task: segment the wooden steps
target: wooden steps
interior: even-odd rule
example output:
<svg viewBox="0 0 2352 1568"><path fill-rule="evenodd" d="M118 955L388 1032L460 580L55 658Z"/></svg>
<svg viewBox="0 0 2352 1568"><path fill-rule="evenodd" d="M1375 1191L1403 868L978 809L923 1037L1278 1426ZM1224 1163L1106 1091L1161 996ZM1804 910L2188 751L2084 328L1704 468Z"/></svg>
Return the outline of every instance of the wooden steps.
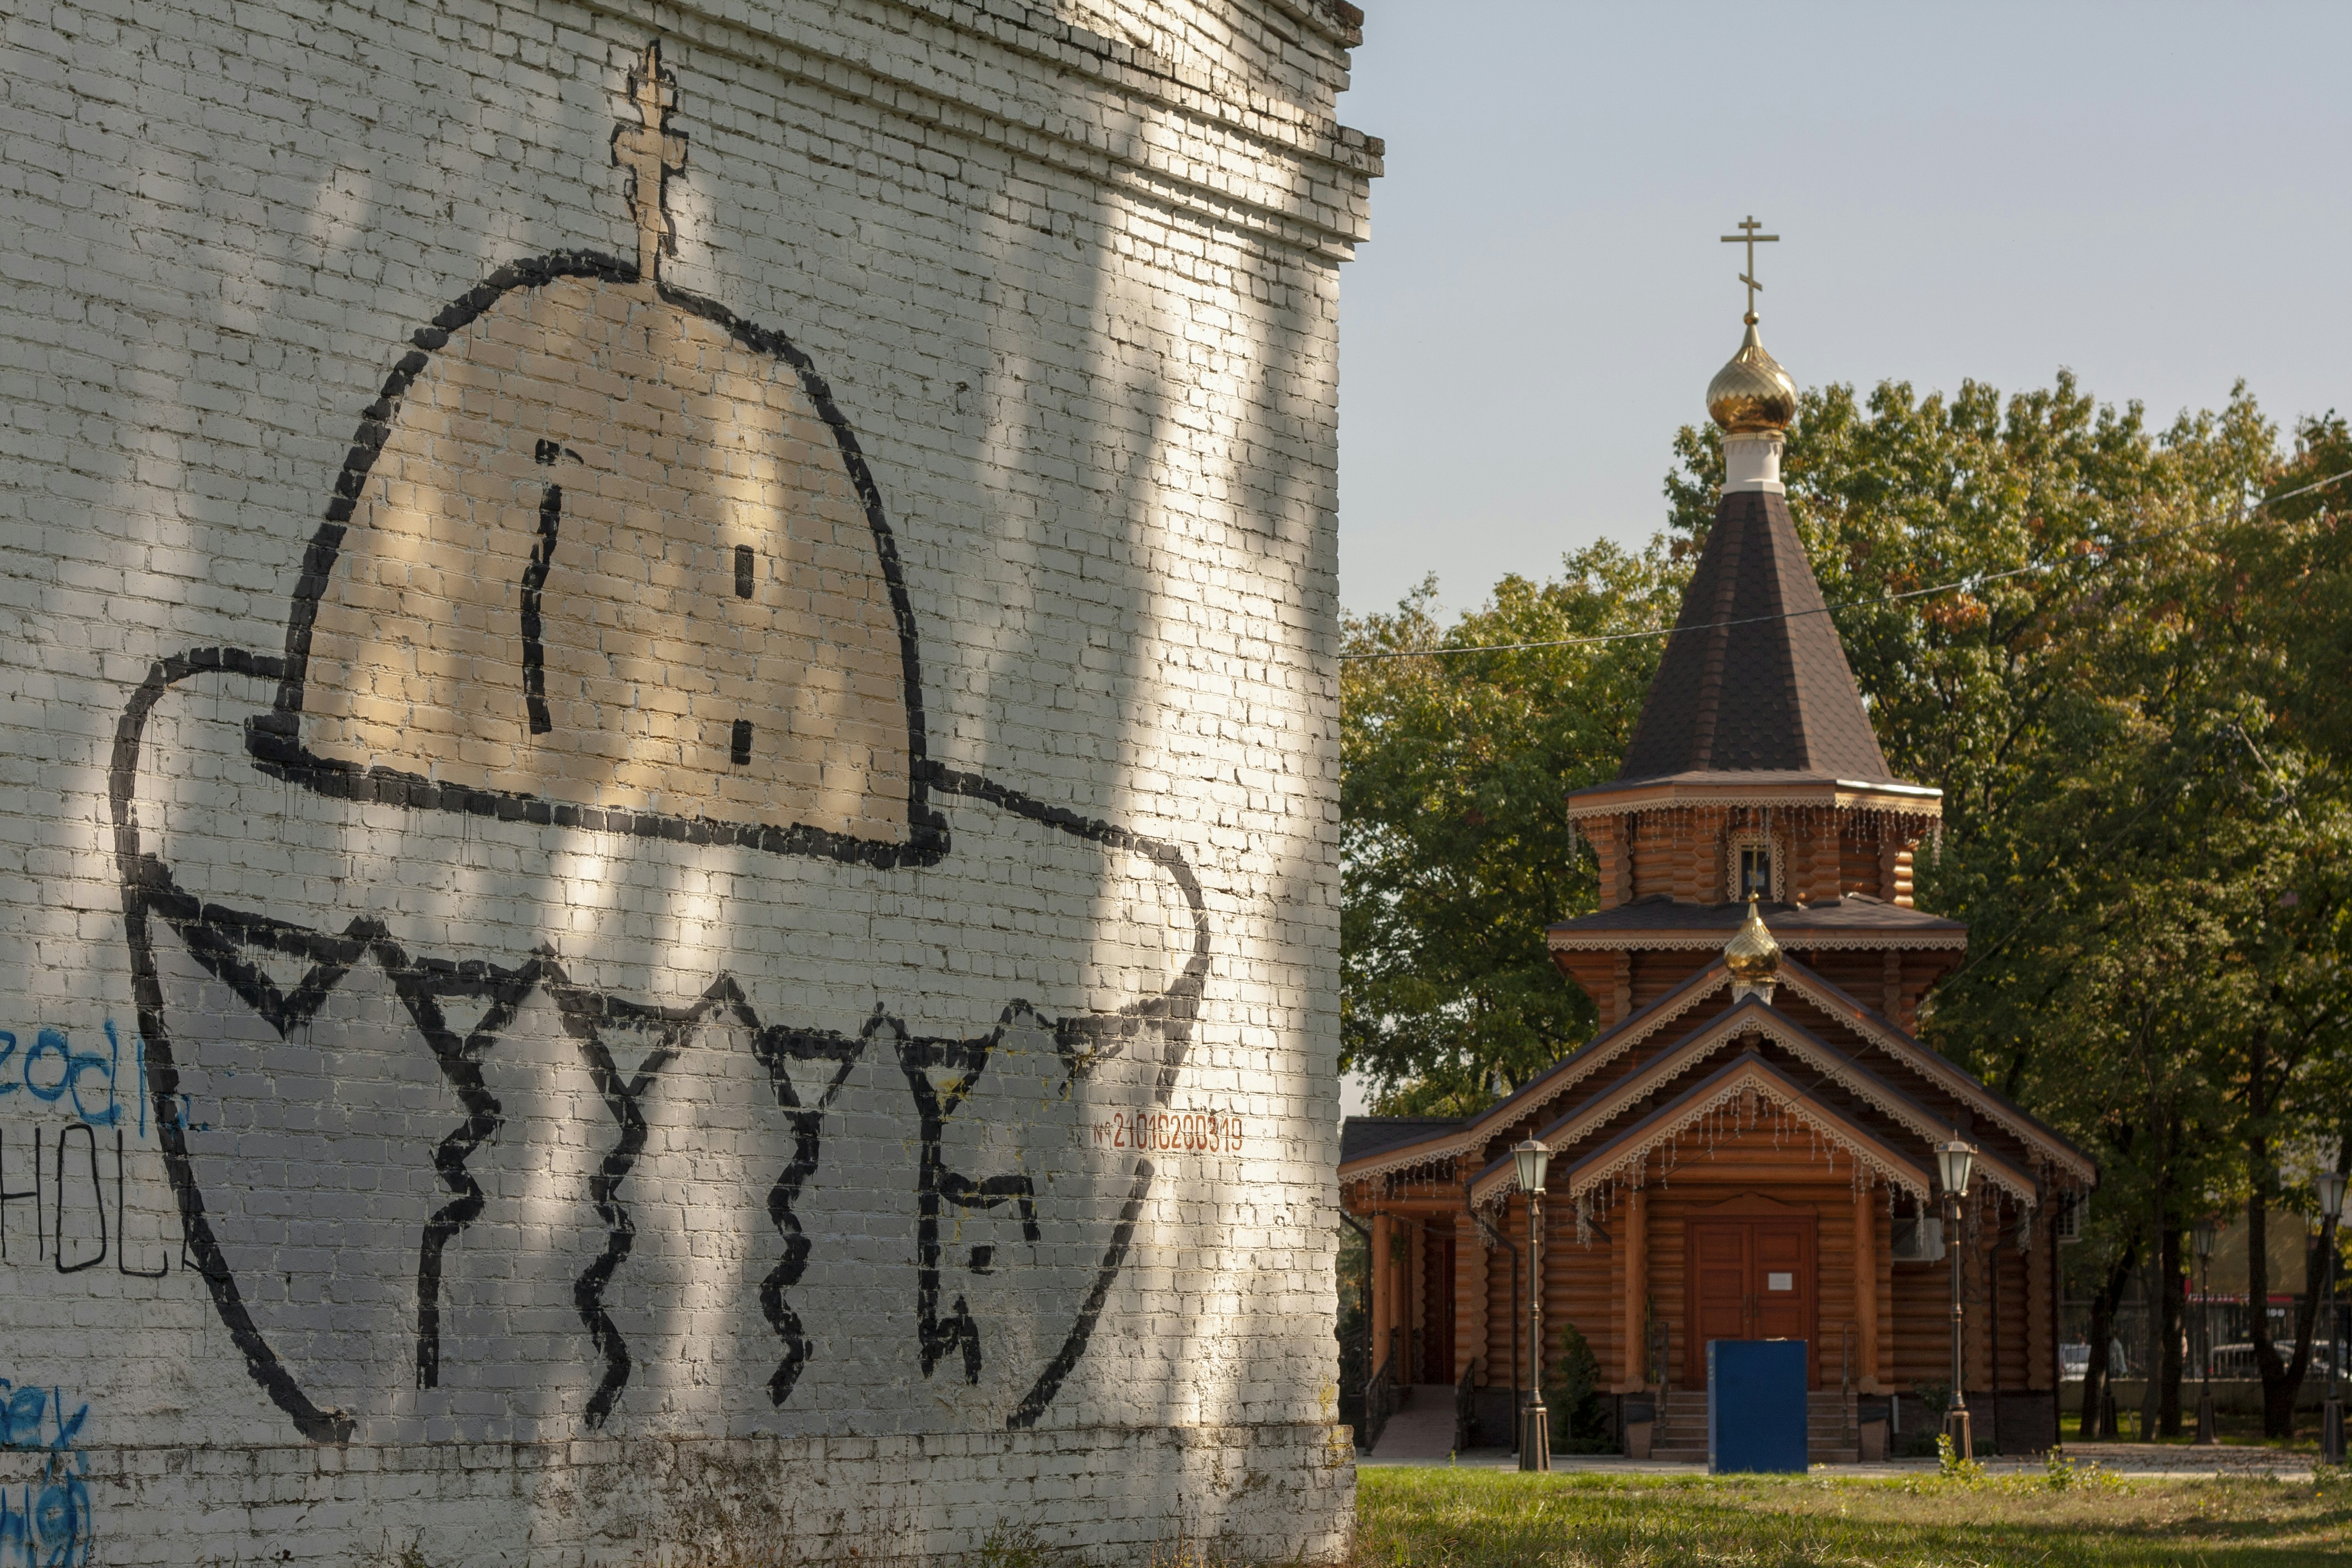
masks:
<svg viewBox="0 0 2352 1568"><path fill-rule="evenodd" d="M1653 1439L1652 1458L1669 1462L1706 1463L1706 1396L1703 1390L1670 1390ZM1859 1461L1858 1436L1849 1419L1844 1397L1836 1389L1808 1394L1808 1459L1810 1463L1848 1464Z"/></svg>
<svg viewBox="0 0 2352 1568"><path fill-rule="evenodd" d="M1808 1395L1808 1463L1851 1464L1860 1461L1858 1430L1850 1421L1846 1398L1834 1389L1810 1392Z"/></svg>
<svg viewBox="0 0 2352 1568"><path fill-rule="evenodd" d="M1706 1396L1704 1391L1669 1390L1661 1410L1659 1425L1654 1434L1652 1458L1664 1461L1705 1463L1706 1459Z"/></svg>

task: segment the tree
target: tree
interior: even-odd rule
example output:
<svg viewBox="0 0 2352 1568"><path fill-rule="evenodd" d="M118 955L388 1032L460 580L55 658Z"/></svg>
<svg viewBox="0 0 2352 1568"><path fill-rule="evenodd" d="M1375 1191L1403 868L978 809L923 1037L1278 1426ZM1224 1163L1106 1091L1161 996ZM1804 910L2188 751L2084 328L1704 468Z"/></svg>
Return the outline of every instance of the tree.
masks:
<svg viewBox="0 0 2352 1568"><path fill-rule="evenodd" d="M1617 1446L1607 1406L1601 1396L1601 1367L1588 1340L1573 1322L1563 1325L1558 1355L1550 1359L1543 1392L1551 1425L1551 1446L1554 1452L1568 1454L1615 1452Z"/></svg>
<svg viewBox="0 0 2352 1568"><path fill-rule="evenodd" d="M2063 374L2052 387L2007 397L1970 382L1948 399L1885 383L1864 402L1842 385L1805 393L1782 465L1791 507L1892 766L1945 789L1944 836L1918 869L1921 903L1971 922L1970 955L1922 1011L1927 1039L2084 1144L2103 1164L2087 1284L2110 1314L2137 1263L2153 1264L2165 1310L2164 1421L2177 1425L2180 1233L2215 1203L2244 1203L2252 1226L2290 1194L2280 1172L2291 1154L2352 1159L2352 1045L2346 1037L2352 721L2339 675L2352 665L2352 434L2333 416L2299 426L2291 453L2241 386L2220 410L2151 427L2138 405L2100 405ZM1568 829L1561 796L1613 773L1660 647L1655 637L1570 647L1349 663L1343 752L1346 1049L1395 1110L1471 1110L1590 1034L1590 1004L1552 973L1541 929L1593 907L1592 872ZM1347 627L1350 652L1539 641L1662 628L1711 521L1722 457L1713 429L1677 436L1668 530L1646 552L1585 552L1556 584L1506 580L1487 607L1441 632L1424 595ZM2288 1349L2257 1348L2277 1420L2309 1354L2308 1312Z"/></svg>
<svg viewBox="0 0 2352 1568"><path fill-rule="evenodd" d="M1370 1075L1388 1112L1465 1113L1490 1102L1496 1084L1515 1089L1592 1031L1591 1002L1558 974L1544 942L1544 926L1596 906L1595 872L1572 836L1563 796L1614 774L1659 654L1661 638L1645 637L1515 651L1351 658L1342 666L1343 1066ZM1433 580L1388 615L1348 618L1343 648L1356 656L1602 637L1669 626L1678 601L1680 576L1658 549L1638 556L1605 543L1569 556L1564 578L1540 586L1516 576L1498 584L1488 605L1442 632L1430 610Z"/></svg>

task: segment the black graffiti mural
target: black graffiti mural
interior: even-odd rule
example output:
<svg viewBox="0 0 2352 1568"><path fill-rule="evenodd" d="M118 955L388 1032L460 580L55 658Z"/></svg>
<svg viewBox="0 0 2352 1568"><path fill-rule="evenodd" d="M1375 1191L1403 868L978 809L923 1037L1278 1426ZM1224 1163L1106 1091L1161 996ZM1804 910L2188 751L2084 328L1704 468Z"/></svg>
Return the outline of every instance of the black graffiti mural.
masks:
<svg viewBox="0 0 2352 1568"><path fill-rule="evenodd" d="M982 1359L981 1337L967 1303L959 1297L947 1317L940 1315L941 1206L988 1210L1011 1200L1018 1205L1024 1240L1034 1245L1038 1238L1033 1183L1018 1173L979 1178L947 1169L941 1148L946 1120L969 1098L985 1069L994 1037L971 1039L919 1039L901 1035L898 1042L898 1059L920 1111L922 1131L919 1173L919 1331L923 1372L929 1375L946 1353L959 1352L968 1382L978 1383ZM1009 1009L1005 1023L1013 1024L1027 1009ZM943 1079L933 1079L934 1071L944 1071Z"/></svg>
<svg viewBox="0 0 2352 1568"><path fill-rule="evenodd" d="M1045 805L973 775L938 770L933 784L943 794L983 799L1087 841L1141 853L1171 874L1192 913L1193 945L1181 973L1165 993L1124 1011L1049 1019L1016 1001L991 1033L960 1039L918 1036L884 1012L856 1035L763 1023L733 979L721 974L690 1007L657 1008L573 983L551 953L516 967L414 955L369 921L331 933L197 900L178 887L162 860L142 851L131 790L146 714L170 686L208 670L270 675L272 659L227 650L202 650L159 664L125 714L119 740L115 819L152 1115L185 1232L187 1251L255 1379L310 1438L346 1440L353 1414L317 1405L284 1367L251 1316L214 1228L187 1134L175 1052L181 1041L157 972L155 926L171 929L194 960L283 1037L302 1029L362 963L383 973L467 1114L432 1152L447 1199L434 1210L415 1246L415 1361L420 1388L441 1384L441 1279L445 1251L482 1212L485 1200L467 1161L502 1130L501 1107L484 1081L483 1060L528 998L540 994L552 1002L611 1117L610 1139L584 1194L606 1230L605 1247L575 1280L574 1304L604 1370L586 1413L591 1426L603 1424L631 1377L630 1348L605 1310L605 1292L633 1247L626 1184L646 1136L642 1100L686 1039L716 1016L740 1026L791 1128L792 1152L765 1195L766 1215L783 1243L783 1258L759 1283L759 1305L780 1346L767 1393L778 1406L789 1398L812 1352L807 1331L789 1299L814 1250L794 1203L821 1162L823 1119L851 1068L877 1038L886 1039L917 1106L920 1150L912 1177L919 1205L918 1311L924 1373L947 1357L976 1382L982 1352L978 1330L961 1300L940 1310L941 1212L1012 1206L1030 1240L1037 1234L1029 1179L1019 1173L970 1173L950 1169L941 1143L946 1124L978 1084L1005 1028L1024 1026L1049 1036L1065 1069L1064 1093L1142 1037L1160 1044L1152 1098L1164 1106L1181 1068L1206 975L1210 940L1202 894L1183 857L1170 846ZM1150 1160L1136 1159L1094 1282L1055 1352L1008 1419L1015 1426L1034 1424L1088 1346L1107 1293L1121 1269L1155 1172ZM814 1062L830 1069L820 1093L804 1100L787 1068ZM478 1022L462 1033L448 1026L444 1006L457 997L483 1005ZM300 979L285 987L259 962L264 953L297 959Z"/></svg>
<svg viewBox="0 0 2352 1568"><path fill-rule="evenodd" d="M415 331L364 411L302 559L279 653L204 647L158 659L119 719L109 778L115 857L157 1133L193 1263L253 1378L308 1439L346 1441L362 1414L316 1398L257 1317L257 1266L237 1267L215 1221L240 1179L236 1152L199 1153L182 1088L205 1037L166 986L161 932L282 1041L313 1026L336 994L379 973L463 1115L431 1147L435 1202L414 1240L414 1384L444 1389L447 1259L487 1210L474 1166L511 1131L488 1070L527 1004L550 1002L608 1121L583 1194L604 1242L572 1281L572 1304L598 1371L581 1418L601 1427L620 1405L637 1363L611 1305L638 1235L631 1176L646 1147L648 1101L691 1042L719 1025L743 1037L787 1126L790 1151L763 1195L782 1255L755 1289L775 1350L765 1394L784 1406L818 1352L797 1300L820 1244L802 1209L824 1163L826 1120L857 1064L887 1049L912 1100L919 1366L979 1382L985 1349L972 1308L942 1283L943 1231L957 1216L1005 1213L1038 1241L1038 1193L1021 1170L959 1170L946 1142L1011 1032L1049 1041L1064 1103L1114 1061L1164 1108L1183 1066L1208 973L1211 932L1200 881L1176 847L932 758L925 726L918 626L881 489L830 386L794 342L659 276L676 237L659 195L686 142L667 126L676 84L650 48L628 79L639 121L614 134L639 229L638 259L567 251L506 264ZM236 765L212 763L211 786L236 789L236 770L351 808L775 856L773 864L901 878L911 893L954 874L947 803L1097 857L1139 856L1184 901L1181 964L1129 1004L1101 1008L990 1004L995 1027L946 1037L910 1030L886 1003L855 1033L759 1016L735 974L717 973L690 1005L661 1006L572 971L548 944L523 960L437 950L371 914L325 924L242 891L211 894L142 808L142 778L174 777L179 730L157 712L216 677L268 682L270 705L244 718ZM1155 1169L1138 1153L1103 1198L1105 1234L1081 1297L1005 1419L1016 1428L1036 1423L1085 1353L1131 1247ZM604 412L582 422L571 384L506 376L495 421L453 416L520 342L550 363L596 364ZM678 668L615 701L613 682L641 620L660 619ZM678 586L640 562L711 562L708 587ZM394 571L440 574L442 600L385 589ZM600 605L617 574L635 574L625 614ZM746 512L740 476L750 468L772 498ZM409 691L387 706L378 675L397 666ZM964 1257L978 1279L998 1267L992 1244ZM447 521L478 495L523 495ZM875 995L904 972L875 963Z"/></svg>

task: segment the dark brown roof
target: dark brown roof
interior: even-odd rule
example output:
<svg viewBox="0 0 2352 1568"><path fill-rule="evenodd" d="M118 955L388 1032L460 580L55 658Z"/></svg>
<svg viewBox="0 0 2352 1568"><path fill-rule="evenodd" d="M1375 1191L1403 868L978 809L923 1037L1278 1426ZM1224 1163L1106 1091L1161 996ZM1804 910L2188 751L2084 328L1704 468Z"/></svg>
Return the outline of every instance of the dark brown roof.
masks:
<svg viewBox="0 0 2352 1568"><path fill-rule="evenodd" d="M1458 1129L1464 1122L1461 1117L1347 1117L1341 1124L1341 1163L1372 1155L1391 1148L1405 1146Z"/></svg>
<svg viewBox="0 0 2352 1568"><path fill-rule="evenodd" d="M1626 782L1688 772L1785 770L1866 782L1893 782L1781 494L1742 490L1721 496L1714 523L1618 778Z"/></svg>

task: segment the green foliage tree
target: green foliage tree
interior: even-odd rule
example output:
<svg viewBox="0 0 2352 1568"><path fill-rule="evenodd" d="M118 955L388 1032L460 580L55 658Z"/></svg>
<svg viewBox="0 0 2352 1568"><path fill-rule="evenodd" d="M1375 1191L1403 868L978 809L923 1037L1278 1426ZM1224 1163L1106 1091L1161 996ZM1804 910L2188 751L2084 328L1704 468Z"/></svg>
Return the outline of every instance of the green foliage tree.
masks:
<svg viewBox="0 0 2352 1568"><path fill-rule="evenodd" d="M1563 1327L1559 1352L1548 1367L1544 1396L1551 1426L1550 1439L1553 1451L1570 1454L1612 1452L1618 1442L1611 1432L1608 1409L1601 1394L1601 1368L1588 1340L1572 1322Z"/></svg>
<svg viewBox="0 0 2352 1568"><path fill-rule="evenodd" d="M2290 452L2242 387L2219 409L2152 428L2138 405L2101 406L2063 374L2053 387L2006 397L1971 382L1948 399L1885 383L1863 401L1840 385L1804 394L1783 465L1790 505L1892 766L1945 789L1945 834L1920 866L1920 901L1972 923L1971 952L1922 1015L1928 1040L2092 1149L2104 1173L2089 1246L2072 1251L2092 1298L2111 1309L2136 1268L2178 1313L2183 1229L2218 1203L2242 1203L2257 1231L2273 1205L2299 1202L2281 1173L2292 1151L2317 1149L2352 1162L2352 1039L2348 1041L2352 714L2339 689L2352 661L2352 435L2334 415L2299 426ZM1661 644L1653 637L1555 649L1349 663L1344 679L1345 1024L1350 1062L1373 1075L1389 1110L1465 1110L1527 1078L1591 1031L1590 1005L1546 962L1541 928L1592 907L1591 868L1568 834L1560 796L1613 773ZM1668 530L1646 552L1586 552L1557 584L1506 581L1488 606L1441 633L1423 595L1348 626L1349 651L1542 641L1664 627L1712 519L1721 448L1711 428L1677 436ZM2310 1351L2308 1313L2285 1349L2256 1342L2277 1427Z"/></svg>
<svg viewBox="0 0 2352 1568"><path fill-rule="evenodd" d="M1347 619L1344 647L1353 658L1342 671L1343 1066L1370 1076L1387 1112L1460 1113L1484 1107L1499 1086L1515 1089L1591 1031L1591 1001L1560 979L1544 945L1544 925L1594 907L1596 887L1591 856L1580 853L1566 816L1565 793L1613 775L1660 651L1655 637L1505 652L1423 657L1419 650L1552 642L1651 630L1672 623L1682 576L1658 549L1639 556L1605 543L1570 556L1563 579L1545 585L1507 577L1486 607L1443 630L1433 615L1433 582L1388 614Z"/></svg>

